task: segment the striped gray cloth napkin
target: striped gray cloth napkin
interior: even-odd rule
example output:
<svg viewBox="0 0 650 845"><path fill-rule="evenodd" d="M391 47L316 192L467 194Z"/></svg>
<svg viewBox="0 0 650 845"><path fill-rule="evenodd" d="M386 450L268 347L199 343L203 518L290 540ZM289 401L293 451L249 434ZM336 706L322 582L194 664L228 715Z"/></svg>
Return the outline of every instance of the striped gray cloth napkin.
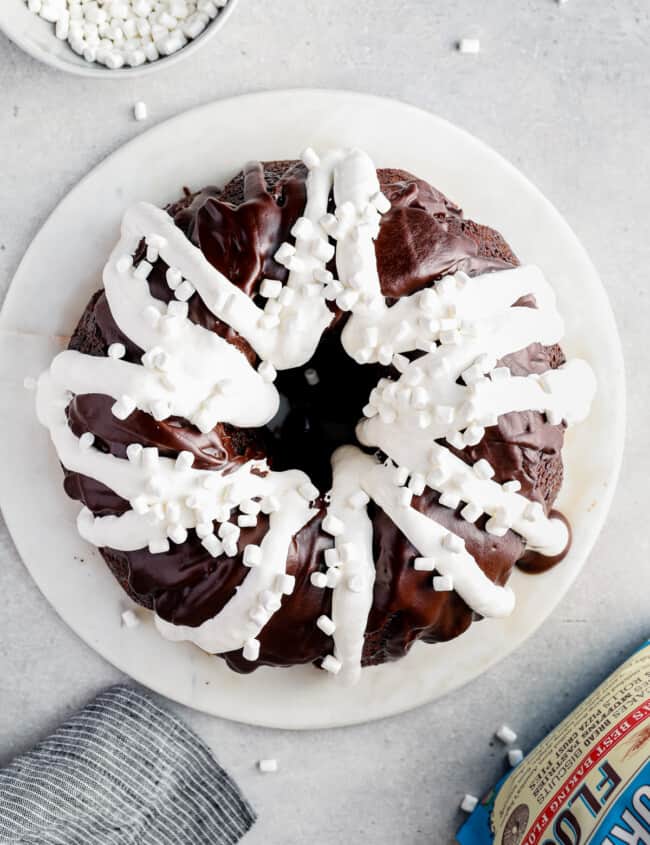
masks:
<svg viewBox="0 0 650 845"><path fill-rule="evenodd" d="M256 819L253 811L231 779L216 762L205 744L179 720L156 705L150 698L127 686L116 686L105 691L31 751L15 759L8 767L0 771L0 842L36 845L197 845L234 845L248 830Z"/></svg>

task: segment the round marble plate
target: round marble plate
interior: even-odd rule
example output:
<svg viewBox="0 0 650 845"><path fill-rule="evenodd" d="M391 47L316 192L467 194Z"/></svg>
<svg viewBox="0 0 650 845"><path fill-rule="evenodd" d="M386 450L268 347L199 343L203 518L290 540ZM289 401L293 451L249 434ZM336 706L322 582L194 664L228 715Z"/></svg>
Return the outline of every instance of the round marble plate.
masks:
<svg viewBox="0 0 650 845"><path fill-rule="evenodd" d="M582 567L601 528L613 494L622 451L625 401L622 356L612 313L600 281L583 248L559 213L516 169L474 137L438 118L402 103L347 92L296 90L251 95L209 104L153 128L109 157L68 194L36 236L13 280L0 320L0 410L6 429L0 444L0 502L16 545L38 586L70 627L105 658L143 684L175 700L213 714L250 723L285 728L310 728L352 724L401 712L452 691L482 673L526 639L552 611ZM66 340L91 293L99 287L102 266L117 236L120 217L125 207L142 198L161 205L177 197L182 187L225 182L248 159L296 158L304 146L355 145L365 147L378 165L406 168L430 181L463 207L468 216L500 229L522 260L540 265L556 289L568 329L563 344L568 354L588 359L601 385L589 420L569 431L565 453L567 474L559 505L573 524L574 544L564 563L541 577L515 573L511 582L517 596L517 609L509 619L481 621L456 641L440 646L416 646L402 662L365 670L359 685L345 689L330 674L307 667L279 670L262 669L249 676L238 676L193 646L166 642L158 636L146 614L137 629L121 628L120 612L128 602L95 550L78 537L73 523L78 507L61 490L62 475L46 433L35 421L32 394L22 388L23 377L37 375Z"/></svg>

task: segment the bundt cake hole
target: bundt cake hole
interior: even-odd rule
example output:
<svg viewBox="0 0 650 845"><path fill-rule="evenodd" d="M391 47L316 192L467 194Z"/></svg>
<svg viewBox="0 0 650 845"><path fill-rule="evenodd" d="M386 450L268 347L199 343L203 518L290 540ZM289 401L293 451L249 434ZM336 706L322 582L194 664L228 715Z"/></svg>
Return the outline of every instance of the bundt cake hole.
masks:
<svg viewBox="0 0 650 845"><path fill-rule="evenodd" d="M266 427L272 441L270 459L274 470L300 469L308 474L314 484L322 491L328 490L332 484L331 455L339 446L356 442L355 430L368 396L380 377L385 374L386 368L375 365L359 366L342 348L339 332L324 335L314 356L304 366L279 372L276 385L281 396L280 411Z"/></svg>

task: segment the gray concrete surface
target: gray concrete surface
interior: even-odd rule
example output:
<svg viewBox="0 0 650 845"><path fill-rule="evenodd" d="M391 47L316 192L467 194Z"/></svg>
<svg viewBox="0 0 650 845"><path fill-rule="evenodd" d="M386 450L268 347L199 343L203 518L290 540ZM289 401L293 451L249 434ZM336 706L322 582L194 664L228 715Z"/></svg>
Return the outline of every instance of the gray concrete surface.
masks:
<svg viewBox="0 0 650 845"><path fill-rule="evenodd" d="M552 0L357 0L303 0L299 3L243 0L221 38L179 67L138 82L98 82L60 75L36 63L0 36L0 294L4 294L23 251L52 208L89 168L143 128L129 114L135 99L147 100L152 123L213 99L254 90L302 85L356 89L396 97L432 110L478 135L519 166L565 214L600 269L618 320L628 367L629 420L623 473L608 523L584 572L558 610L525 646L487 675L452 696L408 714L363 727L304 734L253 729L175 708L210 743L220 761L236 776L261 816L247 844L268 843L392 843L448 845L460 819L456 806L463 792L485 790L503 770L503 749L489 743L493 729L504 719L518 729L527 750L650 631L647 516L648 462L648 291L650 195L650 10L647 0L571 0L561 7ZM28 747L98 690L120 677L62 624L30 581L5 531L0 536L0 764ZM452 45L466 34L482 39L480 56L459 56ZM259 756L278 757L279 774L262 777L252 767Z"/></svg>

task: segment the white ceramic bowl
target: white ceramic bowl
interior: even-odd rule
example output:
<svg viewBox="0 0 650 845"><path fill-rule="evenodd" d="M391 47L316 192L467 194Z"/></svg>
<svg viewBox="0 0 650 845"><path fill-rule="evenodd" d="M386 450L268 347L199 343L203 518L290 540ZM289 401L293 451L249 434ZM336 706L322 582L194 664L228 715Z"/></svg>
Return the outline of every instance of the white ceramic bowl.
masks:
<svg viewBox="0 0 650 845"><path fill-rule="evenodd" d="M212 39L228 20L238 0L229 0L215 19L211 21L202 33L177 52L153 62L136 67L128 67L112 70L98 64L88 62L74 52L66 41L59 40L55 34L54 26L29 10L23 0L0 0L0 30L12 41L34 58L57 69L81 76L109 79L119 79L147 75L161 69L169 67L194 53Z"/></svg>

